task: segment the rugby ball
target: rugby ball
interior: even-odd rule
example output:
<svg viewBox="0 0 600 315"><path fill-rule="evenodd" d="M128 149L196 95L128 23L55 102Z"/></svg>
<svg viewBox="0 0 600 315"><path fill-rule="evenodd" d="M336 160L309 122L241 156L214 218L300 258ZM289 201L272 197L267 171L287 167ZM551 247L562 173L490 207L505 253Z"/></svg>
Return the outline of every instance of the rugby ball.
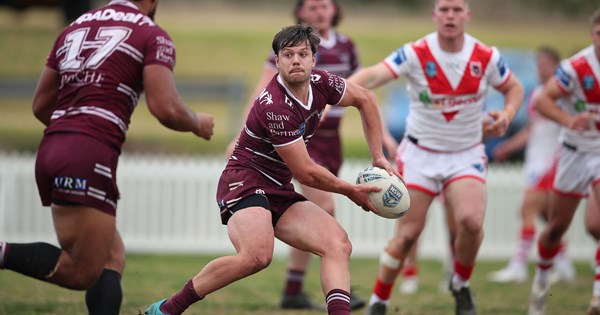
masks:
<svg viewBox="0 0 600 315"><path fill-rule="evenodd" d="M382 189L378 192L371 192L369 196L372 203L379 211L378 215L384 218L396 219L406 215L410 206L410 198L406 187L402 181L395 175L390 176L386 170L376 167L371 166L361 171L357 176L356 184L366 184L380 187Z"/></svg>

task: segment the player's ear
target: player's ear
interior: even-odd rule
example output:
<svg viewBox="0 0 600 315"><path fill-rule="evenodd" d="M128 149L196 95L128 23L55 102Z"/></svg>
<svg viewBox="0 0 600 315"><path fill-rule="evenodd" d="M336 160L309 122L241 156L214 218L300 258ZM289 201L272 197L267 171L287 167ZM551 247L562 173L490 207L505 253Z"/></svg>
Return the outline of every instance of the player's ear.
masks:
<svg viewBox="0 0 600 315"><path fill-rule="evenodd" d="M275 64L278 70L280 69L279 60L279 59L278 55L275 55Z"/></svg>

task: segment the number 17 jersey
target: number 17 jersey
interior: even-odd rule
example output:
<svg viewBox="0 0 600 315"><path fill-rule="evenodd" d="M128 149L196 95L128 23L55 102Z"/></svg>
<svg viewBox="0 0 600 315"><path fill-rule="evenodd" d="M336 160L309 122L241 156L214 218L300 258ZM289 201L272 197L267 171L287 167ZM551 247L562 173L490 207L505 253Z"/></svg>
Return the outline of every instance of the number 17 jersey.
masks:
<svg viewBox="0 0 600 315"><path fill-rule="evenodd" d="M124 0L113 0L106 6L85 13L64 29L57 39L48 57L46 66L56 71L60 77L60 84L56 107L52 115L50 125L45 129L45 134L60 132L75 132L88 135L120 149L124 141L132 113L143 90L143 70L145 66L153 64L163 65L172 70L175 64L175 48L167 33L159 27L132 3Z"/></svg>

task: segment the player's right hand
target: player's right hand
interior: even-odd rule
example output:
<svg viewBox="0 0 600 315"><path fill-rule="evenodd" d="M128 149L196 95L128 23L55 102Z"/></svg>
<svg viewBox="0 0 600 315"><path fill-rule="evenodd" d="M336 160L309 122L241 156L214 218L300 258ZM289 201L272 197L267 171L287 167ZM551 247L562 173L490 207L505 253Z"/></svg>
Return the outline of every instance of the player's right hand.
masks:
<svg viewBox="0 0 600 315"><path fill-rule="evenodd" d="M573 116L568 126L569 129L576 131L585 131L591 129L592 122L593 120L593 116L591 113L587 112L583 112L583 113Z"/></svg>
<svg viewBox="0 0 600 315"><path fill-rule="evenodd" d="M354 190L348 196L352 201L366 211L370 211L378 214L379 212L375 207L371 201L369 197L369 192L377 192L381 190L381 188L376 186L365 184L354 185Z"/></svg>
<svg viewBox="0 0 600 315"><path fill-rule="evenodd" d="M213 116L205 113L195 113L197 118L196 122L197 124L195 131L194 129L194 134L206 140L210 140L213 134L214 120Z"/></svg>

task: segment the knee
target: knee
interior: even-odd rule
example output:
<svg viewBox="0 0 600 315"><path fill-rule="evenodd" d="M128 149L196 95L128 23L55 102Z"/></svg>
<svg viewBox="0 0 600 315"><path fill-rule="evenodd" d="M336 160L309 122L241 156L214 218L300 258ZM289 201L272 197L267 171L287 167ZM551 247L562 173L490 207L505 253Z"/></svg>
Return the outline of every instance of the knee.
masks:
<svg viewBox="0 0 600 315"><path fill-rule="evenodd" d="M245 262L241 268L243 268L245 274L250 275L260 271L264 269L269 266L272 260L272 254L263 253L259 253L245 260Z"/></svg>
<svg viewBox="0 0 600 315"><path fill-rule="evenodd" d="M459 221L459 225L461 229L465 232L470 235L478 235L482 233L483 227L482 228L483 222L483 218L478 216L468 216L463 218Z"/></svg>
<svg viewBox="0 0 600 315"><path fill-rule="evenodd" d="M596 240L599 240L600 238L600 224L599 224L596 222L594 222L586 221L586 229L589 234Z"/></svg>
<svg viewBox="0 0 600 315"><path fill-rule="evenodd" d="M389 240L388 245L386 249L387 252L396 257L403 257L407 255L410 250L418 241L419 233L403 233L402 235L398 235Z"/></svg>
<svg viewBox="0 0 600 315"><path fill-rule="evenodd" d="M350 241L346 232L343 231L340 233L335 237L330 238L331 242L329 246L330 250L336 252L338 255L343 256L349 258L352 252L352 245Z"/></svg>

